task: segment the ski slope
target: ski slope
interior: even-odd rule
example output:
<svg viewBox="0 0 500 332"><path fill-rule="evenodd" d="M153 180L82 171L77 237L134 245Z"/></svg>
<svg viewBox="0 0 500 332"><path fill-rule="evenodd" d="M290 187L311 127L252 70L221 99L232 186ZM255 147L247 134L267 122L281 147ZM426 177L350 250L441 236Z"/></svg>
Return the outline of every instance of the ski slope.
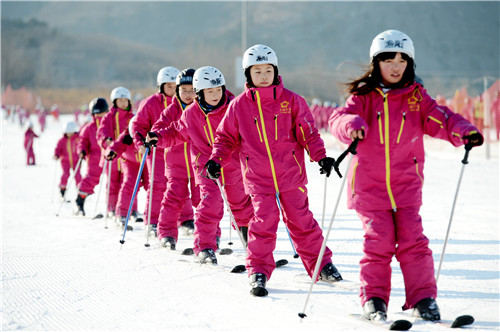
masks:
<svg viewBox="0 0 500 332"><path fill-rule="evenodd" d="M362 228L355 212L347 210L344 188L328 242L334 254L333 261L346 280L335 285L317 283L304 310L310 281L299 259L295 259L286 231L281 224L274 258L288 260L289 264L276 270L268 282L269 297L256 298L249 295L248 275L229 273L235 265L244 264L245 254L236 232L230 232L228 213L221 222L222 234L221 247L231 247L235 252L228 256L218 255L219 267L203 266L193 262L193 256L180 256L182 249L192 246L192 238L180 234L176 252L159 247L157 239L149 238L150 247L145 246L146 240L143 224L133 223L134 230L126 233L125 243L121 246L122 232L111 220L97 219L90 218L105 209L105 190L104 185L95 211L97 193L86 200L87 218L72 216L72 204L64 202L59 218L56 213L60 206L57 184L61 172L59 166L52 158L56 143L62 134L61 124L48 117L46 130L34 144L37 166L26 166L23 142L24 132L17 123L5 121L2 113L2 175L1 223L2 227L2 331L233 331L375 331L381 328L352 317L362 312L359 302L359 261L362 255ZM492 159L485 159L485 147L472 150L464 172L438 286L438 302L443 320L450 320L461 314L472 314L477 321L468 329L486 331L499 330L499 172L498 143L491 146ZM429 239L437 270L465 150L429 138L425 171L424 204L421 210L425 233ZM325 180L319 173L317 164L307 164L310 207L321 225ZM408 317L400 311L404 300L404 287L398 263L393 259L392 291L388 318ZM329 224L342 181L333 173L326 183L327 203L324 224L325 234ZM328 134L323 134L330 156L336 157L345 149ZM417 323L411 331L439 331L447 328L433 323ZM139 207L145 207L145 192L139 191ZM68 197L74 200L77 192L69 187ZM349 157L340 166L344 174ZM301 320L297 314L304 311L308 317Z"/></svg>

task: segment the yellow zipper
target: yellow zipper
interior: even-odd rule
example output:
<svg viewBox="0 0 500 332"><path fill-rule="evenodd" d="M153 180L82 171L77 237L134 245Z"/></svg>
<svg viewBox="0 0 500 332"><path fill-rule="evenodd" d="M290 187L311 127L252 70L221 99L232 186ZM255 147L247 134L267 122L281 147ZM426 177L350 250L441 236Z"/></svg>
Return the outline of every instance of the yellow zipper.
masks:
<svg viewBox="0 0 500 332"><path fill-rule="evenodd" d="M403 116L402 122L401 124L400 131L398 135L397 142L399 145L400 140L403 130L403 129L405 122L406 114L404 111Z"/></svg>
<svg viewBox="0 0 500 332"><path fill-rule="evenodd" d="M299 174L302 174L302 169L295 155L294 149L293 152L292 150L293 156L296 162L299 167Z"/></svg>
<svg viewBox="0 0 500 332"><path fill-rule="evenodd" d="M190 172L189 162L188 155L188 143L186 142L184 142L184 152L185 160L187 168L187 170L188 180L191 177Z"/></svg>
<svg viewBox="0 0 500 332"><path fill-rule="evenodd" d="M275 139L277 142L278 138L278 132L277 119L278 115L276 114L274 119L275 121Z"/></svg>
<svg viewBox="0 0 500 332"><path fill-rule="evenodd" d="M354 187L355 181L356 171L359 164L357 161L353 169L353 171L351 185L352 196L356 195L355 194L355 190Z"/></svg>
<svg viewBox="0 0 500 332"><path fill-rule="evenodd" d="M377 118L379 126L379 130L380 144L384 144L383 137L382 125L381 118L381 112L379 112L381 111L377 112Z"/></svg>
<svg viewBox="0 0 500 332"><path fill-rule="evenodd" d="M260 129L259 130L258 120L256 116L255 119L255 123L259 136L260 142L263 142Z"/></svg>

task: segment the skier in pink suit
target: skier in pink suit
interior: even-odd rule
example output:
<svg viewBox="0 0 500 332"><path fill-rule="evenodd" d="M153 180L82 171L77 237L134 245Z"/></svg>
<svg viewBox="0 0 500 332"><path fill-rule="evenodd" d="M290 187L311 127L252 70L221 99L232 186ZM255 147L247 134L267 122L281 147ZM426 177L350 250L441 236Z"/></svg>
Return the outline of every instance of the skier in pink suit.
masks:
<svg viewBox="0 0 500 332"><path fill-rule="evenodd" d="M348 208L356 210L364 229L363 256L360 262L360 295L365 317L374 320L385 320L391 289L391 262L393 255L399 261L405 284L406 298L403 309L414 308L415 314L432 321L440 319L440 312L435 300L437 293L432 253L428 246L429 242L423 233L422 221L419 212L422 201L423 173L425 156L423 140L424 134L449 141L456 147L466 143L481 146L483 139L478 130L460 115L454 113L445 106L439 106L428 94L421 84L415 82L414 61L414 47L411 39L405 34L396 30L386 30L375 37L370 48L371 69L360 78L346 85L350 95L344 106L335 109L329 120L331 133L345 144L359 138L359 144L348 173Z"/></svg>
<svg viewBox="0 0 500 332"><path fill-rule="evenodd" d="M79 189L77 196L76 203L78 209L77 214L85 216L84 203L87 196L93 194L95 186L99 183L102 170L101 162L103 158L103 153L97 141L97 130L104 116L108 113L109 109L107 102L104 98L94 98L89 105L93 120L82 127L80 131L80 139L77 145L78 152L81 159L86 159L87 165L87 173L80 182Z"/></svg>
<svg viewBox="0 0 500 332"><path fill-rule="evenodd" d="M126 222L126 218L130 204L140 168L142 158L142 154L137 150L133 144L133 140L129 130L123 130L118 138L110 144L106 150L106 159L110 161L118 157L120 158L122 168L123 180L121 184L116 207L117 215L122 216L119 222L122 227L124 227ZM142 186L147 190L148 183L148 171L144 167L141 177ZM133 204L133 211L137 210L137 194ZM132 231L133 227L128 225L127 229ZM130 129L130 123L128 128Z"/></svg>
<svg viewBox="0 0 500 332"><path fill-rule="evenodd" d="M101 148L104 150L117 139L124 130L127 130L129 122L133 116L131 104L131 95L129 90L124 87L117 87L111 91L111 100L113 104L109 112L103 118L97 132L97 140ZM111 173L110 177L109 208L110 214L116 216L118 222L120 222L122 216L116 211L116 206L121 185L123 178L121 161L117 158L112 160ZM101 167L105 163L101 158Z"/></svg>
<svg viewBox="0 0 500 332"><path fill-rule="evenodd" d="M197 207L195 215L194 245L193 250L199 262L217 264L215 252L218 248L218 239L220 235L219 223L224 213L224 203L217 184L205 175L203 169L210 156L215 136L215 131L223 117L230 101L234 98L233 94L225 89L225 80L223 74L216 68L209 66L205 66L196 70L193 77L193 83L197 96L195 100L182 114L180 119L172 124L169 128L159 130L157 133L148 133L147 140L157 140L158 146L167 147L191 140L191 157L196 183L199 187L201 200ZM232 158L225 166L223 170L222 182L231 210L240 229L247 227L253 216L250 198L245 192L241 184L242 176L238 158Z"/></svg>
<svg viewBox="0 0 500 332"><path fill-rule="evenodd" d="M54 159L60 160L63 172L60 181L59 185L61 197L64 198L67 182L70 175L70 169L75 170L78 163L79 158L77 150L77 145L79 138L77 122L70 121L65 124L64 135L57 143L54 154ZM81 180L80 167L75 174L76 185L78 186Z"/></svg>
<svg viewBox="0 0 500 332"><path fill-rule="evenodd" d="M34 165L36 164L35 160L35 156L33 147L34 139L40 137L34 133L33 129L33 125L29 120L27 127L27 129L25 133L24 142L24 147L26 151L27 155L27 165Z"/></svg>
<svg viewBox="0 0 500 332"><path fill-rule="evenodd" d="M159 118L162 111L172 104L176 89L175 80L180 71L173 67L165 67L160 69L157 75L157 83L159 91L143 100L140 105L138 110L137 115L131 123L131 130L136 148L143 154L145 149L143 140ZM152 198L151 213L148 211L149 205L148 203L145 214L150 215L149 226L156 234L158 221L161 208L161 203L166 187L164 148L157 148L154 166L155 166L153 177L153 193L147 190L147 202ZM151 175L152 165L152 152L148 154L146 161L148 171Z"/></svg>
<svg viewBox="0 0 500 332"><path fill-rule="evenodd" d="M188 234L194 232L194 219L193 204L196 208L200 200L199 189L195 184L194 177L194 172L191 163L191 142L187 141L165 149L165 173L167 180L167 187L164 193L158 224L158 238L163 246L174 249L178 238L178 228L183 227ZM169 107L162 111L159 119L153 126L151 131L156 132L169 126L173 122L178 120L186 108L193 102L196 95L193 89L193 76L196 69L185 69L176 77L176 95ZM191 199L189 196L191 191Z"/></svg>
<svg viewBox="0 0 500 332"><path fill-rule="evenodd" d="M251 294L258 296L267 296L266 284L275 268L273 253L276 243L280 213L277 201L279 195L284 222L290 232L291 238L308 274L312 277L323 240L322 231L308 207L307 182L304 160L304 149L312 160L319 161L321 168L329 175L334 162L333 158L326 157L324 143L314 125L314 120L305 99L293 92L284 88L278 73L278 60L276 54L270 47L263 45L254 45L243 54L243 68L247 82L244 92L232 101L224 118L218 128L212 154L207 165L210 176L217 176L219 166L225 166L234 157L239 158L246 193L251 195L255 218L248 226L247 268L252 288ZM342 280L341 275L331 262L332 251L326 248L321 267L320 279L331 282Z"/></svg>

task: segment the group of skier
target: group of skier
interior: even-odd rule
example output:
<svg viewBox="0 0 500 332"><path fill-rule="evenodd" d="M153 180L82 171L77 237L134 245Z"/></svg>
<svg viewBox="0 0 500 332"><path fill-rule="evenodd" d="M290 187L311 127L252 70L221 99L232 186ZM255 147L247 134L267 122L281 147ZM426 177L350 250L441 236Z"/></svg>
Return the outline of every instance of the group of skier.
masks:
<svg viewBox="0 0 500 332"><path fill-rule="evenodd" d="M333 263L331 249L322 247L323 233L309 208L305 162L305 151L310 160L319 164L321 174L331 175L335 160L328 156L309 107L304 98L286 88L278 70L278 57L272 48L259 44L251 47L243 54L242 65L246 80L245 90L237 96L228 91L223 73L213 66L181 70L171 67L162 68L157 75L158 92L142 101L135 116L132 109L130 92L122 86L111 92L112 106L109 110L105 98L94 98L89 107L94 120L79 132L69 124L54 153L66 171L60 184L63 196L70 168L76 168L76 161L85 158L89 167L83 179L76 178L79 190L77 201L79 212L84 215L84 199L92 193L104 168L110 180L108 209L124 227L142 159L148 150L140 183L147 191L146 222L163 247L175 249L178 238L178 228L182 226L194 235L193 252L200 263L216 264L221 231L219 226L226 202L247 253L246 264L253 296L267 296L266 286L276 266L273 255L280 215L308 274L312 278L320 251L324 249L318 279L328 282L339 282L343 278ZM343 143L359 142L347 175L348 208L356 210L364 228L363 255L360 264L360 297L365 317L371 320L386 320L391 286L391 262L393 255L399 261L406 289L405 310L413 308L416 314L426 320L435 321L441 319L436 300L437 292L432 254L425 236L419 211L422 201L424 154L424 134L449 141L454 146L480 146L483 142L482 134L472 124L446 107L438 105L415 78L415 52L412 39L398 30L386 30L375 37L370 48L370 68L363 76L347 84L348 98L344 106L333 109L328 124L330 132ZM133 212L137 219L137 203L133 202Z"/></svg>

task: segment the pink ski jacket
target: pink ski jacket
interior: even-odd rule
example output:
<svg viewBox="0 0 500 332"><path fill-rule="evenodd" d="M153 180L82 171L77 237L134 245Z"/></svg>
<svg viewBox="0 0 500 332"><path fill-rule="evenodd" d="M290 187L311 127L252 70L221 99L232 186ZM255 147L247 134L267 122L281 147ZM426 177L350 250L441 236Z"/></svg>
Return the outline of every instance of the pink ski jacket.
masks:
<svg viewBox="0 0 500 332"><path fill-rule="evenodd" d="M128 161L134 162L140 164L142 159L142 155L135 147L132 139L129 134L128 130L124 130L116 140L111 144L110 144L106 150L106 155L112 150L117 153L117 156ZM124 143L125 136L129 136L130 144Z"/></svg>
<svg viewBox="0 0 500 332"><path fill-rule="evenodd" d="M221 165L226 165L234 151L240 161L244 182L246 194L266 194L299 189L304 190L307 180L304 159L306 150L313 161L318 161L326 156L324 144L314 124L314 120L305 99L293 92L284 88L282 82L278 84L263 88L252 88L246 87L245 91L232 101L225 116L217 130L214 147L211 158L221 160ZM235 151L239 146L241 151Z"/></svg>
<svg viewBox="0 0 500 332"><path fill-rule="evenodd" d="M422 202L423 172L425 159L423 138L425 134L451 142L455 147L464 144L462 137L478 131L472 124L446 107L437 105L420 84L415 83L408 87L390 90L385 93L380 88L363 95L351 95L344 106L336 108L330 117L329 124L332 134L344 143L351 143L350 135L353 130L364 130L366 138L359 142L356 155L354 155L348 174L349 183L348 190L348 208L367 211L378 210L395 210L399 207L412 206L420 206Z"/></svg>
<svg viewBox="0 0 500 332"><path fill-rule="evenodd" d="M158 138L158 146L165 147L170 147L191 140L191 158L195 176L195 183L200 184L202 173L206 175L203 169L210 156L215 137L215 132L218 126L225 114L229 103L235 96L231 93L227 89L225 95L226 101L224 105L205 114L197 99L183 112L180 119L167 128L161 129L157 132ZM240 172L239 160L233 157L233 160L228 162L222 170L222 178L223 184L233 185L237 184L234 179L241 178L238 176L232 176L233 172Z"/></svg>
<svg viewBox="0 0 500 332"><path fill-rule="evenodd" d="M62 163L68 163L73 170L75 168L78 162L79 158L77 150L77 144L79 140L79 135L80 134L76 133L69 139L65 133L59 141L56 146L54 154L56 157L60 158Z"/></svg>
<svg viewBox="0 0 500 332"><path fill-rule="evenodd" d="M91 122L90 122L83 127L80 131L80 139L77 145L77 149L79 153L84 151L86 156L91 156L89 155L97 156L101 155L101 149L97 141L97 129L102 119L100 118L96 118Z"/></svg>
<svg viewBox="0 0 500 332"><path fill-rule="evenodd" d="M166 166L165 175L170 178L188 178L194 176L192 171L190 154L191 148L191 141L187 141L177 145L169 147L165 149L165 162ZM172 122L179 120L184 110L183 106L177 96L172 101L172 102L167 108L163 110L158 120L151 129L152 132L157 132L162 129L169 127Z"/></svg>
<svg viewBox="0 0 500 332"><path fill-rule="evenodd" d="M165 95L162 93L158 92L144 99L140 105L136 116L131 124L131 131L133 134L134 144L138 150L143 145L142 138L146 136L160 116L163 110L167 108L172 102L172 98ZM157 153L161 151L157 151Z"/></svg>
<svg viewBox="0 0 500 332"><path fill-rule="evenodd" d="M97 131L97 140L99 144L103 149L107 149L106 138L111 138L114 142L120 136L121 132L128 130L128 125L131 119L134 115L132 110L124 110L116 107L112 107L108 113L102 118L102 122Z"/></svg>
<svg viewBox="0 0 500 332"><path fill-rule="evenodd" d="M38 137L31 128L28 128L25 133L24 142L24 147L25 149L29 149L32 148L34 138L38 138Z"/></svg>

